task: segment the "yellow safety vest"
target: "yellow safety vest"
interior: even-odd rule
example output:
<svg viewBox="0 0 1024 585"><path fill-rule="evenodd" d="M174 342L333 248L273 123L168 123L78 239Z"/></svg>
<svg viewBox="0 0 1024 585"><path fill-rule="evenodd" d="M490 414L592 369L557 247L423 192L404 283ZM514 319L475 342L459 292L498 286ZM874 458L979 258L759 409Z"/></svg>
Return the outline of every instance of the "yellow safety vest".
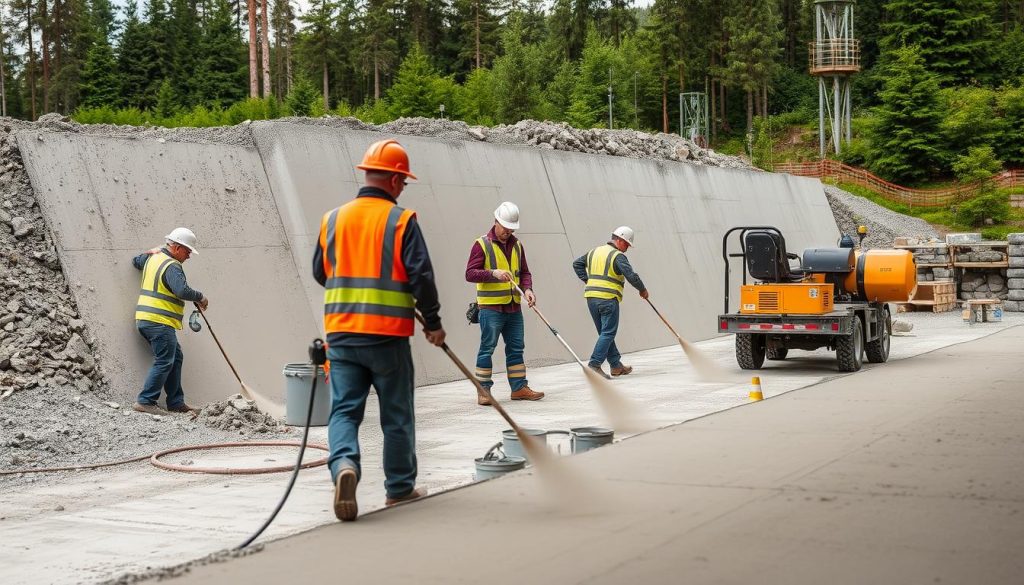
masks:
<svg viewBox="0 0 1024 585"><path fill-rule="evenodd" d="M588 279L586 283L584 296L588 298L615 299L621 302L625 278L615 270L614 262L621 252L612 246L605 244L590 251L587 256L587 263Z"/></svg>
<svg viewBox="0 0 1024 585"><path fill-rule="evenodd" d="M485 236L476 240L485 254L485 269L490 270L500 269L511 272L516 285L520 285L520 259L522 254L521 243L517 240L512 250L511 261L507 259L498 242L491 241ZM511 283L502 281L491 283L477 283L477 304L482 305L504 305L512 302L521 303L521 297Z"/></svg>
<svg viewBox="0 0 1024 585"><path fill-rule="evenodd" d="M180 263L165 252L161 251L149 256L144 267L141 284L141 290L137 303L135 319L154 322L171 326L178 330L182 329L182 321L184 313L184 302L165 286L163 279L164 274L169 266Z"/></svg>

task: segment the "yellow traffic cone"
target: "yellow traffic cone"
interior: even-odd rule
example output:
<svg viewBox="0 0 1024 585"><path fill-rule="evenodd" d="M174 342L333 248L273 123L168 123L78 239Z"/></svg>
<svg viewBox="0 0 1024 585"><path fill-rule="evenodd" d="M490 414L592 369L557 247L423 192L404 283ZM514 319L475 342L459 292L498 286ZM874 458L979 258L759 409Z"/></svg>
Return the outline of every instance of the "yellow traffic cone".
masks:
<svg viewBox="0 0 1024 585"><path fill-rule="evenodd" d="M749 394L749 399L752 401L760 401L764 399L761 387L760 378L756 376L752 378L752 388Z"/></svg>

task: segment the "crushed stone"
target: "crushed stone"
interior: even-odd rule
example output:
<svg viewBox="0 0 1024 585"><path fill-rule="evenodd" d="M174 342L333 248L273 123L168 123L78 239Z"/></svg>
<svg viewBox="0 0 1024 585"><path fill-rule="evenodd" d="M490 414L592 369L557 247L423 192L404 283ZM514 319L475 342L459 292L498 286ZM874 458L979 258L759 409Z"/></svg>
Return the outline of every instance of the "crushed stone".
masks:
<svg viewBox="0 0 1024 585"><path fill-rule="evenodd" d="M938 232L924 220L892 211L869 200L852 194L831 185L823 184L826 195L841 233L848 234L857 239L857 229L859 225L867 226L868 234L864 241L866 248L892 248L896 237L912 237L924 241L939 237Z"/></svg>
<svg viewBox="0 0 1024 585"><path fill-rule="evenodd" d="M236 394L225 400L210 403L203 407L197 416L197 420L208 427L228 431L238 431L248 433L274 433L286 427L272 416L259 410L255 402L245 398L240 394Z"/></svg>

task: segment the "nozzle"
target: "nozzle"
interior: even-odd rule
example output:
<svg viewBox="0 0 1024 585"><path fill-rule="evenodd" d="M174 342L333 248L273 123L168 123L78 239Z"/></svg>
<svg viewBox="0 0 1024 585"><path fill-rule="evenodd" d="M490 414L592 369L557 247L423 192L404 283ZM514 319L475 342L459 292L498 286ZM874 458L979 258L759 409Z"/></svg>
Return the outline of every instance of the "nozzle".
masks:
<svg viewBox="0 0 1024 585"><path fill-rule="evenodd" d="M322 339L316 338L311 343L308 350L310 361L317 366L321 366L325 364L327 360L326 352L327 350L327 346Z"/></svg>

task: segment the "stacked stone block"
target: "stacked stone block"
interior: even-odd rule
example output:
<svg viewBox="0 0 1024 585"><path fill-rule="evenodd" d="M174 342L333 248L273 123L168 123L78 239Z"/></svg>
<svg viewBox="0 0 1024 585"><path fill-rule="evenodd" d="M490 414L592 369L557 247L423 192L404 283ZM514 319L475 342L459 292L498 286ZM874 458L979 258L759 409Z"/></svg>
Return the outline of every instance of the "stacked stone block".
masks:
<svg viewBox="0 0 1024 585"><path fill-rule="evenodd" d="M1007 299L1004 303L1004 311L1024 312L1024 233L1014 233L1008 235L1009 268L1006 272L1008 292Z"/></svg>

